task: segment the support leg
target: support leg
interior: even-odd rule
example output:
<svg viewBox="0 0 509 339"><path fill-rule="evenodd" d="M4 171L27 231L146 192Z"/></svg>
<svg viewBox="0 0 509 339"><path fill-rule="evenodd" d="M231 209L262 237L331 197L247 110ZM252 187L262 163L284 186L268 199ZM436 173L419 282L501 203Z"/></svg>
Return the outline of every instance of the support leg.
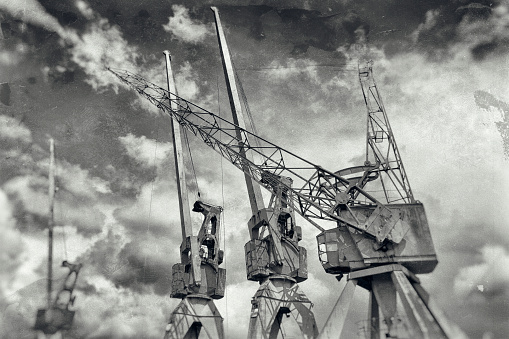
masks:
<svg viewBox="0 0 509 339"><path fill-rule="evenodd" d="M386 335L389 337L397 337L397 329L395 327L395 323L397 316L397 297L396 290L392 281L389 273L382 274L376 275L372 277L372 290L377 302L381 309L385 324L387 325L387 331Z"/></svg>
<svg viewBox="0 0 509 339"><path fill-rule="evenodd" d="M357 280L353 279L348 281L346 285L336 303L323 328L318 337L318 339L339 338L343 329L346 318L357 284Z"/></svg>
<svg viewBox="0 0 509 339"><path fill-rule="evenodd" d="M292 317L298 327L298 330L304 339L312 339L317 337L318 331L314 316L311 310L312 304L302 291L299 288L298 284L292 279L276 276L269 279L262 284L256 293L252 302L251 319L250 318L248 337L250 339L276 339L281 330L281 324L285 316Z"/></svg>
<svg viewBox="0 0 509 339"><path fill-rule="evenodd" d="M462 331L459 327L453 328L444 314L440 308L438 308L434 301L419 283L412 283L412 285L431 313L441 328L448 338L468 338Z"/></svg>
<svg viewBox="0 0 509 339"><path fill-rule="evenodd" d="M412 338L428 338L432 339L439 338L447 338L447 337L438 324L431 313L426 306L424 302L413 287L405 274L400 271L392 271L391 276L392 280L397 290L406 313L409 324L409 330Z"/></svg>
<svg viewBox="0 0 509 339"><path fill-rule="evenodd" d="M224 339L223 324L223 320L212 299L206 296L189 295L183 300L172 313L166 329L165 339L196 339L200 338L215 339Z"/></svg>
<svg viewBox="0 0 509 339"><path fill-rule="evenodd" d="M368 334L367 338L372 339L380 339L380 326L379 307L378 303L373 291L370 291L369 307L368 324Z"/></svg>

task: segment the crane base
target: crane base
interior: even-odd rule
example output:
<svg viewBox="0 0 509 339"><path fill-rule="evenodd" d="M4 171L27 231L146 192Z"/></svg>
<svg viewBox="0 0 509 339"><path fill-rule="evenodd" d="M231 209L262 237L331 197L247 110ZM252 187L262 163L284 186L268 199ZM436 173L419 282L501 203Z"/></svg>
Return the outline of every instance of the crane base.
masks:
<svg viewBox="0 0 509 339"><path fill-rule="evenodd" d="M452 328L440 310L436 307L426 291L421 286L418 278L404 267L396 264L392 264L359 271L349 274L348 282L330 314L318 339L324 339L334 337L340 337L357 284L370 292L370 302L368 320L363 329L364 337L372 339L389 338L457 338L461 330Z"/></svg>
<svg viewBox="0 0 509 339"><path fill-rule="evenodd" d="M211 298L205 295L189 295L184 298L172 313L166 328L165 339L198 339L203 327L203 332L207 334L206 338L213 339L224 339L223 319Z"/></svg>
<svg viewBox="0 0 509 339"><path fill-rule="evenodd" d="M290 317L297 323L300 337L312 339L317 337L318 331L314 316L311 310L312 306L311 302L300 289L295 280L286 276L272 276L261 284L252 301L252 305L248 336L249 339L276 339L281 329L283 316Z"/></svg>

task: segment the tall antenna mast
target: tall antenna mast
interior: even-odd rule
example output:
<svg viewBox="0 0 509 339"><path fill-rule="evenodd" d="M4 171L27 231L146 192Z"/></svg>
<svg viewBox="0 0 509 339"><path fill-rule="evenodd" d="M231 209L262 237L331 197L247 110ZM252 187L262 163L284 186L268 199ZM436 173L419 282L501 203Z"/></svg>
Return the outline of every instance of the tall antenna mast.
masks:
<svg viewBox="0 0 509 339"><path fill-rule="evenodd" d="M79 272L83 264L72 264L65 260L62 263L62 267L68 268L69 272L64 281L63 285L57 293L55 299L52 301L52 283L53 273L52 269L53 259L53 239L54 217L55 179L55 164L54 141L51 137L50 142L50 161L48 177L49 179L49 190L48 188L49 202L48 233L48 270L47 293L47 305L45 309L38 309L36 317L36 322L33 329L38 331L37 338L51 337L55 334L71 328L75 312L72 308L76 297L73 294Z"/></svg>

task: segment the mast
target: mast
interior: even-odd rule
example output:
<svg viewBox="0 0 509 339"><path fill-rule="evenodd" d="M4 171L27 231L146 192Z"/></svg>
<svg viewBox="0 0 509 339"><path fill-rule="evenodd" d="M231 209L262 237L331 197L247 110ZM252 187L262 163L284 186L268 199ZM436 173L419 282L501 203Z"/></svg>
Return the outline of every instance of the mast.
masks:
<svg viewBox="0 0 509 339"><path fill-rule="evenodd" d="M379 174L381 186L387 203L415 203L415 201L401 157L382 99L373 76L373 62L369 61L364 68L359 66L359 79L367 111L366 156L366 164L376 164L377 170Z"/></svg>
<svg viewBox="0 0 509 339"><path fill-rule="evenodd" d="M55 184L55 178L54 180L55 172L54 141L52 137L49 141L50 141L50 153L49 176L49 189L48 193L49 199L49 207L48 230L48 267L47 294L47 306L49 310L52 305L51 295L52 289L52 271L53 249L53 238L54 216L54 206Z"/></svg>
<svg viewBox="0 0 509 339"><path fill-rule="evenodd" d="M193 230L188 197L188 189L185 178L184 151L182 145L188 141L183 138L183 130L175 117L171 117L172 135L180 214L181 219L182 241L180 248L181 262L172 266L172 290L171 297L183 299L171 314L165 333L164 339L199 339L202 326L210 339L224 339L223 318L212 300L223 298L226 279L226 270L218 266L223 262L224 253L219 247L219 235L221 207L208 204L198 200L194 204L192 211L202 213L204 217L202 225L197 236L193 235ZM172 71L170 51L164 50L166 65L168 93L163 100L171 109L177 109L180 104Z"/></svg>
<svg viewBox="0 0 509 339"><path fill-rule="evenodd" d="M295 224L294 209L287 203L291 198L292 179L267 171L259 172L262 184L272 187L273 191L268 208L265 207L260 186L253 176L250 166L255 161L250 150L252 146L246 133L245 114L249 110L243 111L231 56L219 16L219 10L215 7L210 7L214 13L221 56L238 145L241 162L253 215L247 224L251 239L245 245L246 270L248 280L259 282L260 286L253 298L248 333L249 339L275 338L284 331L283 315L294 318L293 329L299 331L304 338L316 338L318 334L316 323L311 307L312 303L299 288L298 282L307 280L307 250L297 244L302 238L301 228ZM263 153L258 155L263 157Z"/></svg>
<svg viewBox="0 0 509 339"><path fill-rule="evenodd" d="M184 241L188 236L192 236L192 226L185 173L185 168L183 150L182 146L183 142L182 128L172 116L171 120L173 148L174 152L175 170L176 174L179 203L180 218L181 222L182 238ZM169 51L165 49L164 53L166 62L167 80L168 91L170 92L169 97L169 104L171 108L176 108L172 100L176 99L173 94L178 95L171 66L171 56Z"/></svg>
<svg viewBox="0 0 509 339"><path fill-rule="evenodd" d="M225 75L228 94L232 113L235 124L244 130L247 130L245 124L241 102L235 79L235 74L232 64L230 51L226 43L226 40L219 16L219 10L214 6L210 8L214 13L215 17L216 27L222 60L223 67ZM250 170L246 165L243 169L253 215L265 207L260 187L246 172ZM244 144L249 142L247 140L243 140L241 132L237 128L236 132L241 154L249 161L253 163L252 153L246 153L244 149Z"/></svg>

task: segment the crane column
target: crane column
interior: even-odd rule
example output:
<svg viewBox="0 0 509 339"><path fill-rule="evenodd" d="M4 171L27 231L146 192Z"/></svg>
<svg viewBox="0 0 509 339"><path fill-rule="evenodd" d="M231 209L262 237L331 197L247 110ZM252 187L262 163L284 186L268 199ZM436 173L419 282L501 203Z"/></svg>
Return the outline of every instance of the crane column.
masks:
<svg viewBox="0 0 509 339"><path fill-rule="evenodd" d="M260 283L260 287L253 298L249 328L248 338L276 338L281 331L282 315L292 316L298 328L293 328L306 338L314 338L319 334L311 308L312 304L299 287L297 283L307 279L307 254L305 249L297 244L302 238L301 228L295 225L295 213L286 201L290 199L291 192L288 188L292 182L291 178L280 176L265 170L261 175L263 184L270 188L273 193L268 208L265 207L260 187L254 179L249 166L242 164L250 203L253 215L248 224L250 239L245 246L247 278ZM217 8L211 7L215 16L216 27L231 109L235 125L246 131L243 111L235 77L235 72ZM241 156L253 164L252 153L246 153L245 147L249 147L249 141L246 134L242 134L240 129L236 128L237 139Z"/></svg>
<svg viewBox="0 0 509 339"><path fill-rule="evenodd" d="M185 173L185 164L182 144L185 142L180 125L171 117L172 134L182 235L182 242L180 248L181 262L172 266L172 288L171 297L183 299L172 313L166 328L165 339L198 339L203 328L209 339L224 339L223 318L212 300L224 297L226 270L218 267L223 262L223 252L219 247L219 236L221 207L208 204L198 200L194 204L192 211L203 214L204 218L197 236L193 235L192 224ZM177 93L171 66L171 59L169 51L164 51L167 71L168 99L170 107L176 107Z"/></svg>

